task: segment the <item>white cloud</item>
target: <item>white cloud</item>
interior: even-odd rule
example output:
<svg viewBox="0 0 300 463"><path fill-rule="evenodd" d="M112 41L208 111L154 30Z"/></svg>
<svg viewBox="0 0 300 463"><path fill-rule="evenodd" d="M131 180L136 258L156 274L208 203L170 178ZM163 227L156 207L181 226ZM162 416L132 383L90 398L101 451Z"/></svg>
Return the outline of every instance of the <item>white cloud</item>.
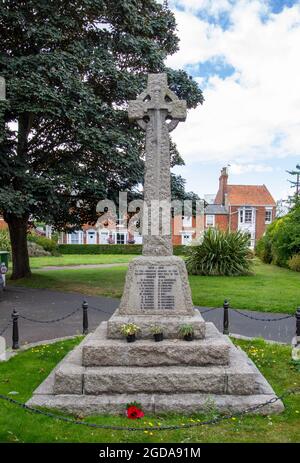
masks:
<svg viewBox="0 0 300 463"><path fill-rule="evenodd" d="M234 164L230 164L229 171L231 173L237 175L248 173L252 173L273 172L273 167L262 164L256 163L258 164L242 164L232 163Z"/></svg>
<svg viewBox="0 0 300 463"><path fill-rule="evenodd" d="M199 63L221 56L225 62L234 67L235 71L233 75L223 78L217 75L210 75L204 88L205 101L203 106L189 112L186 123L180 125L172 134L186 162L208 161L210 160L228 162L236 165L262 165L262 160L300 155L300 65L299 54L300 32L300 3L277 14L268 13L265 1L241 0L231 6L229 12L231 25L226 31L217 25L213 25L196 16L193 10L200 4L213 3L202 0L181 0L188 8L184 11L175 10L181 44L179 52L168 59L167 64L177 68ZM203 87L204 83L202 75L195 78Z"/></svg>

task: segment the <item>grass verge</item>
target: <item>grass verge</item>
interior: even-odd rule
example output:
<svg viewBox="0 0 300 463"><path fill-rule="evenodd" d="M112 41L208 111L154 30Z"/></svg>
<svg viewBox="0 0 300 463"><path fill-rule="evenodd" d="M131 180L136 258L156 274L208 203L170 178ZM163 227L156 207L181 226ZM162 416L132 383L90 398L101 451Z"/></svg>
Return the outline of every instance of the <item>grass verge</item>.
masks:
<svg viewBox="0 0 300 463"><path fill-rule="evenodd" d="M116 431L92 429L65 423L43 416L35 415L6 402L0 400L0 442L94 442L99 443L124 442L169 442L173 443L204 442L300 442L300 395L293 395L285 399L285 410L282 414L263 417L255 415L232 419L215 425L198 427L187 430L157 431L149 432L137 431ZM43 346L39 346L20 353L5 363L0 363L0 393L7 395L13 390L19 394L11 396L23 402L29 399L33 391L43 380L60 360L79 342L81 338L74 339ZM243 348L254 361L279 395L285 390L292 387L300 386L300 366L292 363L290 357L290 347L286 346L268 344L261 340L247 341L234 341ZM210 418L216 413L212 411L209 416L196 414L190 417L179 415L147 416L143 419L133 422L124 417L102 416L85 418L86 421L113 425L128 426L161 425L195 422Z"/></svg>

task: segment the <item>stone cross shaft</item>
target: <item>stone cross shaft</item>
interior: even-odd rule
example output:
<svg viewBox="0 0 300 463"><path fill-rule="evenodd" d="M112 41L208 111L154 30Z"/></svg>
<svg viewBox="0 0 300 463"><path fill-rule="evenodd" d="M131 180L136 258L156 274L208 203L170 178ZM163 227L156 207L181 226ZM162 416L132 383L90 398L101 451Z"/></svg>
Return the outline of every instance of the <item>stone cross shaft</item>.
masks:
<svg viewBox="0 0 300 463"><path fill-rule="evenodd" d="M2 77L0 77L0 101L4 101L6 98L6 90L5 79Z"/></svg>
<svg viewBox="0 0 300 463"><path fill-rule="evenodd" d="M186 117L186 102L179 99L168 87L166 73L159 74L149 74L147 89L139 95L137 99L129 102L128 114L131 121L136 121L141 128L146 132L146 146L144 192L144 200L145 208L142 221L143 239L143 255L172 255L172 242L170 224L171 186L170 179L170 153L169 132L173 130L180 121L184 121ZM164 232L166 222L168 226L168 233Z"/></svg>

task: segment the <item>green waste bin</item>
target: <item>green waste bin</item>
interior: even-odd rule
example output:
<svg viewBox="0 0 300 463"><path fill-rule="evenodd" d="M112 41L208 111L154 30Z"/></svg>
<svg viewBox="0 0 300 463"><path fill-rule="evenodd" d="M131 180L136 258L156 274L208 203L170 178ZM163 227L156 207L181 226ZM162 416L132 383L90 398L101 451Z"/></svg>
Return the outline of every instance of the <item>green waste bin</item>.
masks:
<svg viewBox="0 0 300 463"><path fill-rule="evenodd" d="M8 269L9 253L8 251L0 251L0 263L4 263Z"/></svg>

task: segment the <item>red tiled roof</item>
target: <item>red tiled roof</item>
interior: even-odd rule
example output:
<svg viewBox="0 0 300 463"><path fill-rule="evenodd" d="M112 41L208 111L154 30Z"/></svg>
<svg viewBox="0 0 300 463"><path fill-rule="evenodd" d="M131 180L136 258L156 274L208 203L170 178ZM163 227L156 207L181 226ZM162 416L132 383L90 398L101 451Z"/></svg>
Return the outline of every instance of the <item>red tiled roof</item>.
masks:
<svg viewBox="0 0 300 463"><path fill-rule="evenodd" d="M267 205L274 206L276 205L275 201L265 185L227 185L227 200L229 205L253 205L260 206Z"/></svg>

